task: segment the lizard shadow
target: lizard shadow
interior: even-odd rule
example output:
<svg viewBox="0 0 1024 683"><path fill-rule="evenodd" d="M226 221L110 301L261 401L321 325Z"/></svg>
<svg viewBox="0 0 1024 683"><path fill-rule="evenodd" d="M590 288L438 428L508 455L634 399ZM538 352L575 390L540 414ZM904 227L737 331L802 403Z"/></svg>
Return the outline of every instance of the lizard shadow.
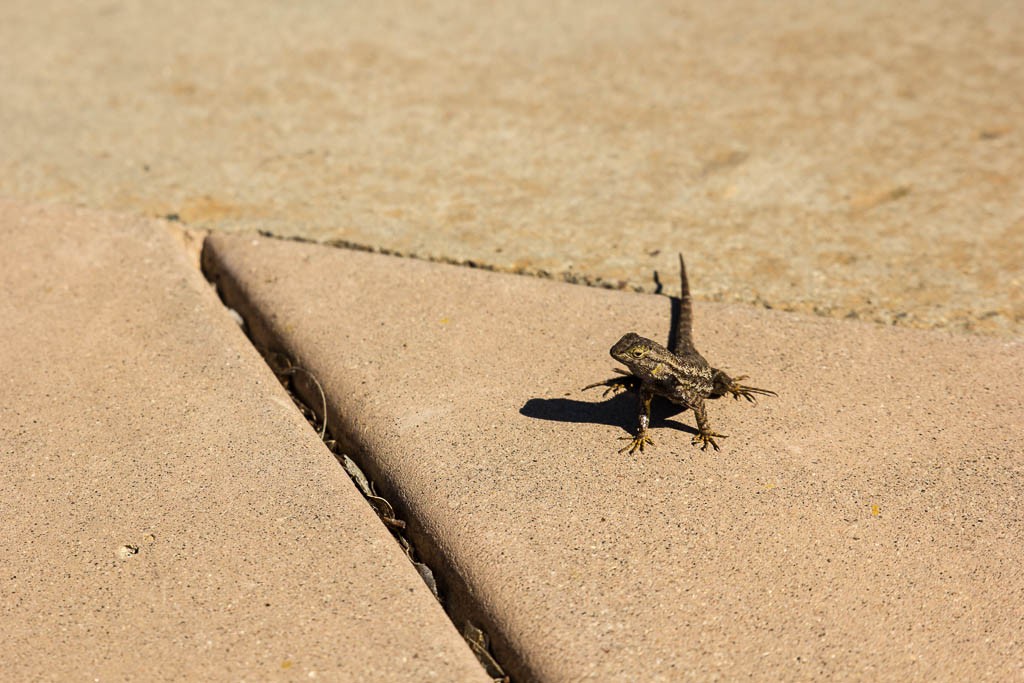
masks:
<svg viewBox="0 0 1024 683"><path fill-rule="evenodd" d="M627 392L619 394L606 400L595 402L563 398L544 399L540 398L529 399L520 410L520 414L531 418L562 422L601 424L618 427L629 433L636 431L637 419L637 402L635 397ZM682 412L686 409L666 401L655 399L651 408L651 427L665 427L694 434L698 431L694 428L669 418Z"/></svg>

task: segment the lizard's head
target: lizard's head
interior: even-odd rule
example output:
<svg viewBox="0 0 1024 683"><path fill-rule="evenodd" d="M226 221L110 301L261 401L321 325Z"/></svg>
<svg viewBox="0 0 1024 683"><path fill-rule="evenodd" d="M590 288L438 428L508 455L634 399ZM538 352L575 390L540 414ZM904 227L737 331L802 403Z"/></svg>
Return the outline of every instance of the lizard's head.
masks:
<svg viewBox="0 0 1024 683"><path fill-rule="evenodd" d="M660 347L657 343L631 332L623 336L610 350L610 355L616 360L627 366L635 374L638 368L647 367L651 360L651 356L656 355Z"/></svg>

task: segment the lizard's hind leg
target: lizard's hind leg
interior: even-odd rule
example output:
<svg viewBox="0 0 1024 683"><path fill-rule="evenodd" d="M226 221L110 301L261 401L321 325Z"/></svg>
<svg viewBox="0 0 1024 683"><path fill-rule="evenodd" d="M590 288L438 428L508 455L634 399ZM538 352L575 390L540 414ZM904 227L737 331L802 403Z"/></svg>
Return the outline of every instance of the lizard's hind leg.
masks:
<svg viewBox="0 0 1024 683"><path fill-rule="evenodd" d="M721 434L716 432L711 429L707 414L706 407L703 399L698 399L693 402L692 406L696 419L698 427L698 433L693 438L691 442L694 445L700 445L702 451L706 449L710 444L716 452L720 449L714 438L728 438L727 435Z"/></svg>
<svg viewBox="0 0 1024 683"><path fill-rule="evenodd" d="M713 396L720 396L730 393L736 401L741 397L752 403L757 404L757 396L779 396L776 392L769 390L743 385L739 381L749 378L745 375L733 379L721 371L717 371L713 381L714 385Z"/></svg>

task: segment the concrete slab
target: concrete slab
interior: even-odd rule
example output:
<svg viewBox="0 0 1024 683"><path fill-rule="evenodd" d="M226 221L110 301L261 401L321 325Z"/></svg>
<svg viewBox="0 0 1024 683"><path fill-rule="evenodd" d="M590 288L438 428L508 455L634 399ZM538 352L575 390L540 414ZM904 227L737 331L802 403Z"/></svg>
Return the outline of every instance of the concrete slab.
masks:
<svg viewBox="0 0 1024 683"><path fill-rule="evenodd" d="M799 680L1020 680L1024 673L1024 514L1024 347L1021 343L812 318L731 305L696 305L696 341L710 361L780 394L755 406L724 399L710 404L711 423L729 436L718 454L690 446L692 414L656 413L653 450L637 458L615 452L636 418L628 395L605 401L579 387L612 374L608 348L627 330L659 338L667 334L670 306L667 298L623 293L272 239L214 235L207 240L203 262L232 306L243 312L258 339L286 347L324 383L331 401L330 418L381 486L409 517L414 535L436 565L456 614L468 614L490 631L498 654L518 680L558 681ZM715 265L693 257L689 277L698 284Z"/></svg>
<svg viewBox="0 0 1024 683"><path fill-rule="evenodd" d="M530 0L471 4L461 0L287 3L191 0L168 3L71 3L60 0L9 0L0 9L0 131L0 193L161 215L174 214L195 227L347 240L417 254L649 288L652 269L672 272L675 250L683 243L695 263L714 264L695 285L697 297L913 325L1024 335L1024 126L1024 14L1015 2L785 0L767 9L756 0L711 3L655 0Z"/></svg>
<svg viewBox="0 0 1024 683"><path fill-rule="evenodd" d="M0 201L0 366L0 498L4 521L0 540L3 592L0 653L5 680L180 680L485 681L483 671L403 554L294 406L170 235L153 222L86 211L35 207Z"/></svg>

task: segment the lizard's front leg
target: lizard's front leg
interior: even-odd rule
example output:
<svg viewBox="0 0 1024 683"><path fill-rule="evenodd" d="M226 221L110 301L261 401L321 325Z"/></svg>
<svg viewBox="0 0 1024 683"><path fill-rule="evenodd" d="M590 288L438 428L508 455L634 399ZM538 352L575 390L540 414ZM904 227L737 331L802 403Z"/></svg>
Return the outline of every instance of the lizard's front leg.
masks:
<svg viewBox="0 0 1024 683"><path fill-rule="evenodd" d="M706 409L705 402L702 398L696 398L690 402L695 415L698 427L698 434L693 437L691 444L696 445L701 444L701 451L705 450L709 444L718 452L719 448L714 438L727 438L727 436L713 431L710 427Z"/></svg>
<svg viewBox="0 0 1024 683"><path fill-rule="evenodd" d="M630 444L619 450L619 454L628 451L629 455L638 451L643 452L646 445L654 446L654 443L647 434L650 420L650 408L653 397L653 393L642 384L639 388L639 430L637 435L633 437ZM628 439L631 437L623 437Z"/></svg>
<svg viewBox="0 0 1024 683"><path fill-rule="evenodd" d="M602 386L607 387L603 393L602 397L606 396L610 393L617 394L622 391L636 392L639 388L640 384L639 378L616 367L614 370L624 376L615 377L583 387L583 391L593 388Z"/></svg>

